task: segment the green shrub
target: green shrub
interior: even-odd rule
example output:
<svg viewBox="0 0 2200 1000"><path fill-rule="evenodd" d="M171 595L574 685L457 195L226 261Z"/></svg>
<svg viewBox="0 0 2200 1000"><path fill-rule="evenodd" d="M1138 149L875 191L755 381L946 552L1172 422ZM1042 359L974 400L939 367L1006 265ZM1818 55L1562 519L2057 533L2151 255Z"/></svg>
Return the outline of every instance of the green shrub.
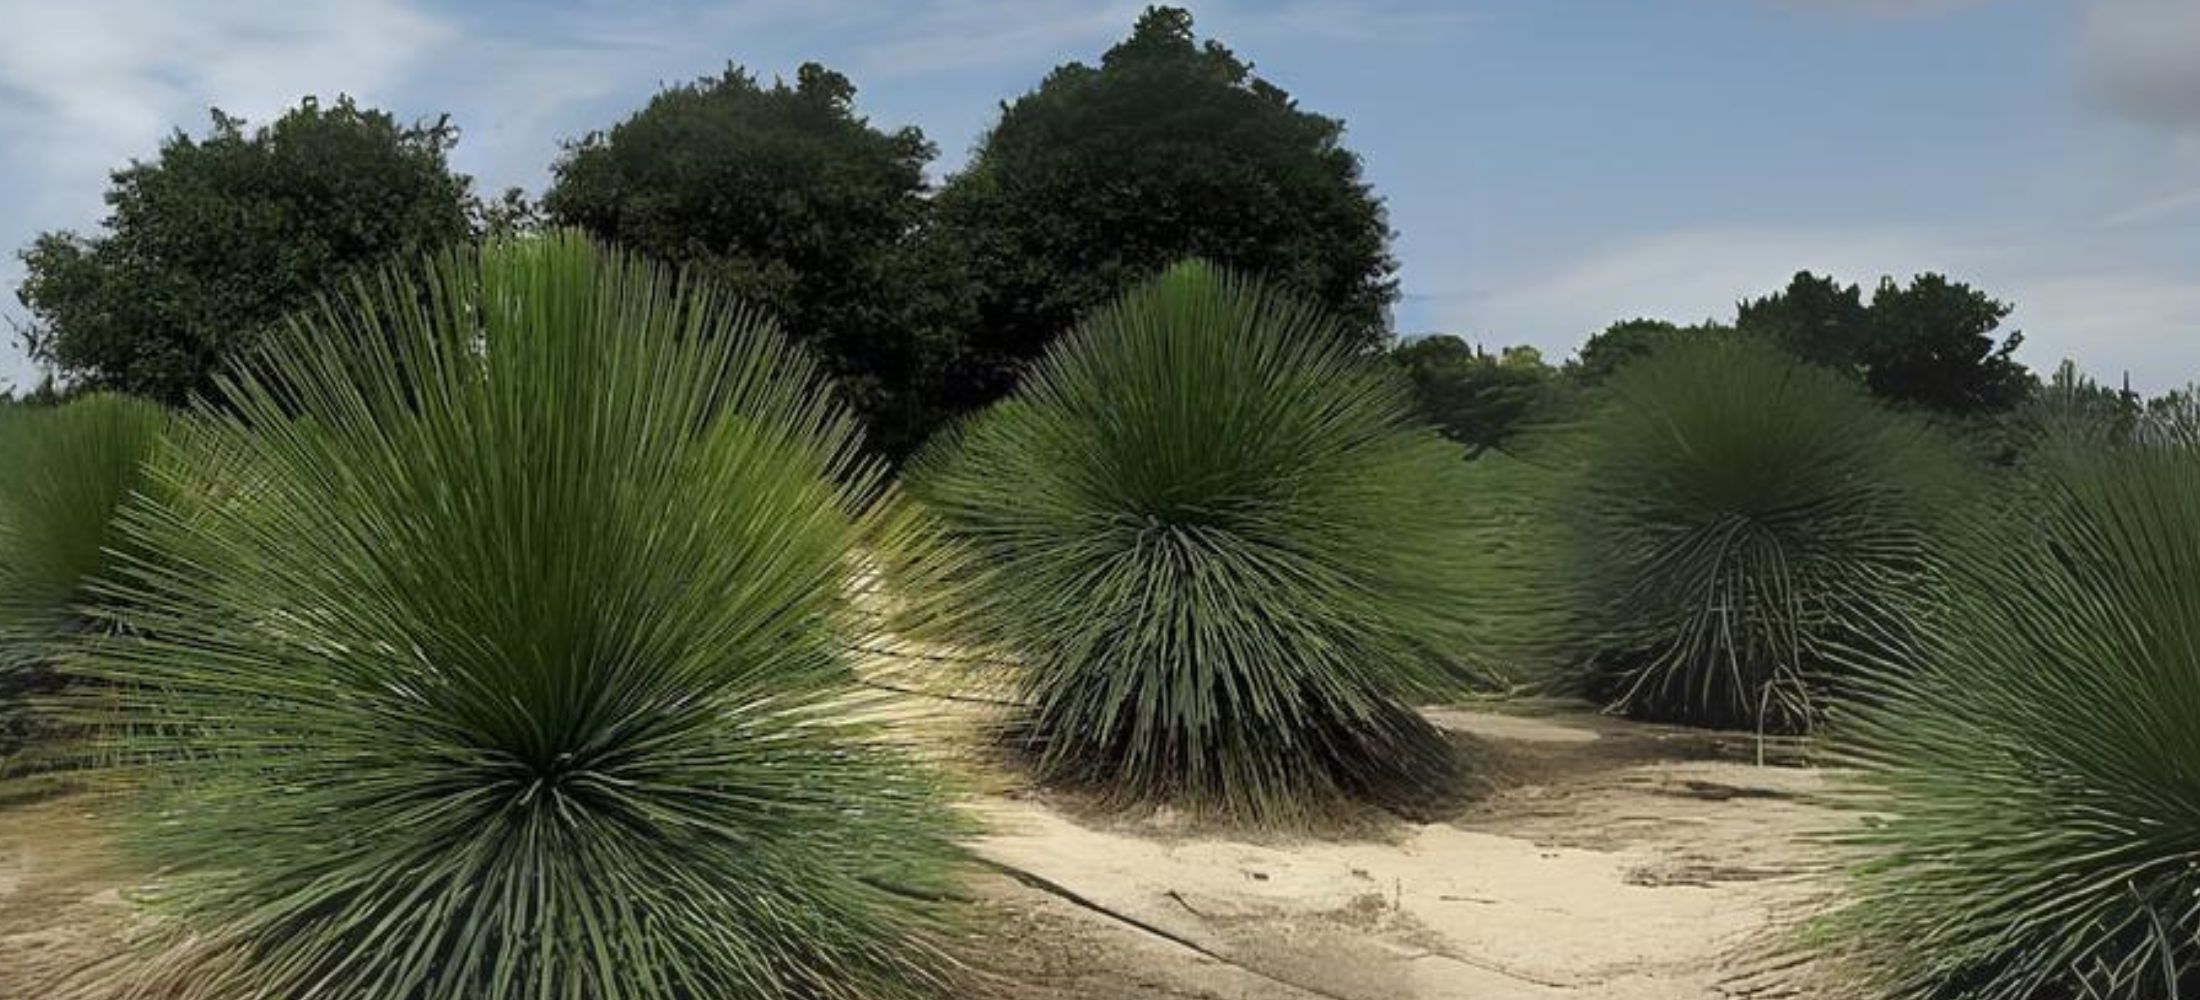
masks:
<svg viewBox="0 0 2200 1000"><path fill-rule="evenodd" d="M88 584L103 575L113 558L112 522L119 505L143 484L145 461L168 427L167 412L153 403L100 393L51 409L12 405L0 411L0 772L44 763L39 744L56 733L55 721L35 703L59 690L62 677L51 668L59 640L91 624L84 613Z"/></svg>
<svg viewBox="0 0 2200 1000"><path fill-rule="evenodd" d="M1872 676L1870 706L1841 732L1866 772L1855 803L1880 817L1855 834L1854 902L1821 928L1832 941L1861 943L1856 956L1874 995L1906 1000L2165 1000L2200 992L2200 698L2200 453L2189 444L2139 444L2113 449L2072 437L2052 443L2030 465L2031 486L1974 511L1948 543L1939 615L1918 670Z"/></svg>
<svg viewBox="0 0 2200 1000"><path fill-rule="evenodd" d="M1845 659L1900 659L1909 640L1904 598L1921 585L1930 521L1961 477L1958 458L1924 425L1880 407L1844 378L1754 342L1720 338L1675 344L1617 372L1592 410L1576 424L1554 432L1536 460L1551 471L1535 487L1551 539L1544 596L1570 631L1559 653L1575 665L1593 695L1637 717L1766 731L1805 731L1822 712Z"/></svg>
<svg viewBox="0 0 2200 1000"><path fill-rule="evenodd" d="M193 995L296 997L885 997L926 993L945 968L933 945L955 829L934 788L852 712L846 651L860 625L853 580L874 557L901 551L908 523L814 369L753 312L569 235L443 257L422 271L385 274L289 324L231 381L193 452L154 469L193 504L126 509L121 532L150 553L114 591L135 608L138 637L91 646L72 662L121 701L115 740L138 796L121 844L158 874L155 947Z"/></svg>
<svg viewBox="0 0 2200 1000"><path fill-rule="evenodd" d="M1052 348L1012 397L921 458L913 487L975 556L981 579L955 592L965 635L1016 660L1015 680L1030 706L1027 735L1042 777L1100 789L1122 804L1170 802L1208 813L1262 822L1309 818L1351 795L1385 800L1446 782L1454 763L1447 742L1402 700L1448 683L1448 655L1464 647L1457 623L1459 581L1469 562L1464 467L1452 445L1407 421L1406 386L1377 358L1353 354L1333 322L1304 304L1199 264L1182 265L1123 297Z"/></svg>

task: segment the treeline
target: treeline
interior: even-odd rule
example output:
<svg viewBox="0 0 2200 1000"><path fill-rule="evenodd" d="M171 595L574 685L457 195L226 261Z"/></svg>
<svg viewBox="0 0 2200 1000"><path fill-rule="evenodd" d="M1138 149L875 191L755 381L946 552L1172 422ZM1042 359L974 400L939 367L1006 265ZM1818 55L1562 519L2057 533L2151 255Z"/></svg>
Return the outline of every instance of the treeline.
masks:
<svg viewBox="0 0 2200 1000"><path fill-rule="evenodd" d="M1474 455L1504 447L1521 432L1539 422L1576 414L1588 396L1623 366L1675 344L1732 339L1763 342L1804 361L1842 374L1885 404L1946 424L1991 456L2007 457L2015 432L2008 419L2030 401L2085 412L2125 429L2147 412L2162 413L2188 405L2186 391L2177 389L2152 400L2098 383L2066 361L2043 379L2012 357L2023 339L2021 332L2001 328L2014 306L1978 289L1936 273L1919 274L1905 284L1886 277L1867 295L1862 287L1806 271L1797 273L1785 288L1739 303L1733 318L1684 325L1647 317L1620 321L1589 337L1567 361L1553 366L1532 346L1509 346L1493 353L1451 334L1416 338L1393 347L1392 356L1411 380L1422 415Z"/></svg>
<svg viewBox="0 0 2200 1000"><path fill-rule="evenodd" d="M568 141L539 200L515 188L487 197L449 163L460 132L447 117L412 125L343 97L328 105L312 99L259 128L217 110L204 136L175 132L152 157L112 174L108 216L97 233L46 232L24 249L25 348L70 391L117 390L177 405L210 392L218 372L273 325L349 273L474 237L569 226L722 281L816 353L868 427L871 446L904 456L942 425L1001 397L1051 340L1085 314L1177 261L1194 257L1269 280L1336 315L1360 349L1390 351L1413 382L1421 415L1475 455L1500 446L1538 415L1559 414L1621 364L1670 341L1709 336L1764 337L1805 359L1849 374L1894 405L1983 425L2035 392L2040 382L2011 356L2022 337L1999 331L2010 305L1938 274L1864 291L1809 272L1723 321L1681 326L1658 320L1623 321L1592 337L1561 366L1524 347L1488 354L1454 336L1393 341L1388 314L1398 295L1385 204L1367 184L1339 120L1309 111L1218 41L1198 39L1187 11L1154 6L1097 63L1067 62L1002 109L965 166L935 187L926 176L939 151L918 127L881 128L862 114L850 79L816 63L767 84L741 68L662 91L626 119Z"/></svg>
<svg viewBox="0 0 2200 1000"><path fill-rule="evenodd" d="M1307 111L1219 42L1197 39L1187 11L1155 6L1097 64L1065 63L1003 109L964 167L934 189L925 175L938 149L917 127L880 128L861 113L852 81L818 64L802 65L793 81L763 82L741 68L660 92L630 117L568 142L539 201L515 190L485 198L449 162L460 133L448 118L413 126L347 99L303 104L258 129L218 111L206 135L172 134L154 157L113 174L106 223L95 235L49 231L24 250L28 353L75 388L120 390L176 404L209 391L228 359L345 273L482 234L567 225L721 280L815 350L887 453L905 453L941 423L991 402L1075 318L1180 259L1195 257L1269 277L1337 313L1367 347L1382 344L1396 290L1384 205L1362 178L1360 158L1342 144L1343 122Z"/></svg>

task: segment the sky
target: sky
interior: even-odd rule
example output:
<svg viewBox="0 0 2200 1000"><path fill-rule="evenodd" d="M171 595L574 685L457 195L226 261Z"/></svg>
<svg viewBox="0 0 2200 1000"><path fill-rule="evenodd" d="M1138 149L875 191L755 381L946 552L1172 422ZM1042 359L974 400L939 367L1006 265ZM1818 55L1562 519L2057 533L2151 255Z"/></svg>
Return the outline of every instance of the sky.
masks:
<svg viewBox="0 0 2200 1000"><path fill-rule="evenodd" d="M1532 343L1554 361L1618 318L1719 318L1806 268L1862 284L1936 270L2016 304L2022 360L2043 371L2062 359L2151 393L2200 379L2200 0L1192 0L1200 34L1222 40L1308 109L1339 118L1391 216L1403 295L1394 317L1400 333L1452 332L1489 346ZM617 122L661 87L742 65L768 78L815 59L852 77L860 110L881 126L919 125L941 148L935 180L956 170L1000 108L1062 61L1093 61L1128 30L1142 4L1067 0L577 0L550 4L434 0L0 0L0 249L0 284L12 291L22 276L13 252L43 230L97 228L108 171L152 154L173 129L204 132L210 105L260 122L309 95L349 94L411 120L449 113L463 132L453 160L486 193L515 184L538 194L564 141ZM12 338L0 351L0 379L28 386L37 374ZM24 319L11 293L0 316Z"/></svg>

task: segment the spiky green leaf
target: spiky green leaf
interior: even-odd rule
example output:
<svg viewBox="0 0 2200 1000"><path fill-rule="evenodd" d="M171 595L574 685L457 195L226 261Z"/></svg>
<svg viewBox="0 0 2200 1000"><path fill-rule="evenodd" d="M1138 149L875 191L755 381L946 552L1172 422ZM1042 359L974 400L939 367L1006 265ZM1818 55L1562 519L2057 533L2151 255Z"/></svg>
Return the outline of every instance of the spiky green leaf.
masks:
<svg viewBox="0 0 2200 1000"><path fill-rule="evenodd" d="M1169 802L1255 821L1294 820L1327 811L1351 796L1386 798L1443 785L1453 764L1446 741L1408 707L1407 698L1445 688L1467 643L1459 628L1461 579L1471 561L1468 500L1456 452L1431 431L1409 425L1404 387L1393 372L1349 349L1334 322L1296 300L1200 264L1185 264L1121 298L1057 344L1010 398L919 464L915 489L975 557L980 579L954 592L965 637L1014 657L1016 684L1031 707L1026 735L1042 776L1102 789L1121 802Z"/></svg>
<svg viewBox="0 0 2200 1000"><path fill-rule="evenodd" d="M934 945L941 888L957 856L935 786L856 718L846 651L865 624L855 593L867 553L896 552L905 522L877 467L859 460L854 425L806 361L763 320L715 292L566 234L447 255L424 269L386 272L290 322L225 388L226 404L191 447L168 449L154 473L185 501L127 510L120 531L149 553L113 593L133 606L137 637L90 647L73 667L104 685L114 744L137 791L122 844L154 871L161 961L117 969L157 968L194 996L385 998L891 997L927 992L946 968Z"/></svg>

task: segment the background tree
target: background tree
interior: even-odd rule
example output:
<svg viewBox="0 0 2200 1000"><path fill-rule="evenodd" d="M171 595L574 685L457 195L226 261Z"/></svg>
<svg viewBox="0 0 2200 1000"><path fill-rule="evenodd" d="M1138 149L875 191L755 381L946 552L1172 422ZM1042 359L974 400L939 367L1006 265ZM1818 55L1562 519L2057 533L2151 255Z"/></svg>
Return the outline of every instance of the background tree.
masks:
<svg viewBox="0 0 2200 1000"><path fill-rule="evenodd" d="M161 145L157 158L116 171L106 198L111 213L94 236L59 230L42 234L20 254L28 271L17 295L33 317L22 335L31 357L84 387L117 389L174 403L209 387L212 373L255 339L261 329L356 266L398 255L415 256L469 234L470 181L447 166L458 133L446 118L424 125L403 125L390 115L341 97L326 108L311 97L270 124L248 132L244 120L214 110L210 131L198 140L178 131Z"/></svg>
<svg viewBox="0 0 2200 1000"><path fill-rule="evenodd" d="M1797 273L1785 289L1739 304L1735 325L1753 335L1766 338L1805 361L1858 373L1871 354L1872 317L1858 285L1841 285L1830 277L1821 277L1806 271Z"/></svg>
<svg viewBox="0 0 2200 1000"><path fill-rule="evenodd" d="M1535 348L1523 345L1505 348L1494 356L1452 335L1431 335L1404 342L1391 349L1390 358L1404 370L1413 388L1414 409L1418 417L1439 429L1446 437L1467 447L1470 458L1503 446L1533 412L1553 397L1556 373Z"/></svg>
<svg viewBox="0 0 2200 1000"><path fill-rule="evenodd" d="M523 189L515 186L506 188L496 199L477 203L475 210L477 232L487 238L503 238L540 232L547 226L540 205L529 199Z"/></svg>
<svg viewBox="0 0 2200 1000"><path fill-rule="evenodd" d="M762 85L741 68L661 92L629 119L570 144L541 205L551 222L575 226L646 254L699 269L773 312L790 335L813 346L872 427L874 442L892 451L906 450L940 415L926 385L954 351L947 325L934 318L958 293L923 267L908 239L927 213L925 167L936 151L919 129L878 130L855 111L856 89L846 77L813 63L800 66L795 83Z"/></svg>
<svg viewBox="0 0 2200 1000"><path fill-rule="evenodd" d="M2047 380L2037 386L2027 404L2016 413L2031 432L2070 437L2092 436L2106 443L2126 443L2149 407L2129 386L2127 378L2122 388L2113 388L2083 373L2073 360L2064 359Z"/></svg>
<svg viewBox="0 0 2200 1000"><path fill-rule="evenodd" d="M2181 442L2200 447L2200 394L2200 386L2189 385L2174 389L2146 401L2138 421L2142 436L2150 439Z"/></svg>
<svg viewBox="0 0 2200 1000"><path fill-rule="evenodd" d="M1897 404L1949 416L1966 417L2004 412L2025 399L2034 383L2032 376L2011 354L2022 343L2021 333L2013 331L1997 343L1994 335L2013 307L1978 290L1935 273L1919 274L1906 287L1884 278L1866 305L1857 286L1842 286L1830 279L1801 271L1784 291L1741 304L1735 325L1745 333L1765 336L1806 360L1847 371L1861 378L1876 396Z"/></svg>
<svg viewBox="0 0 2200 1000"><path fill-rule="evenodd" d="M1342 145L1343 122L1301 110L1284 90L1252 74L1250 66L1217 41L1196 42L1190 13L1168 6L1145 11L1130 37L1107 52L1097 67L1075 62L1056 67L1037 88L1007 105L965 169L947 184L939 201L944 240L966 263L976 283L977 314L961 403L974 406L1007 390L1020 367L1087 312L1182 258L1200 257L1241 272L1257 273L1313 300L1340 318L1347 334L1371 345L1386 337L1386 311L1397 295L1385 209L1362 178L1359 157Z"/></svg>
<svg viewBox="0 0 2200 1000"><path fill-rule="evenodd" d="M1683 326L1662 320L1639 318L1617 322L1589 338L1565 366L1565 375L1582 387L1599 385L1628 363L1656 352L1671 344L1693 341L1702 337L1730 333L1732 328L1712 322Z"/></svg>

